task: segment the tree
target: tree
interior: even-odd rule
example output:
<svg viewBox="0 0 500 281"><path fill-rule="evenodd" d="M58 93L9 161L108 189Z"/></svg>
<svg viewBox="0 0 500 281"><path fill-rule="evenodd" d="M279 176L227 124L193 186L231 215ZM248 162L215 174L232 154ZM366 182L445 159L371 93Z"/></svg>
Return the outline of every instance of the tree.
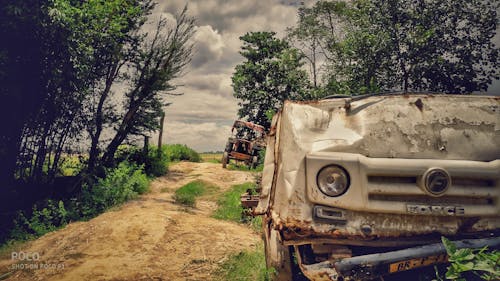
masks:
<svg viewBox="0 0 500 281"><path fill-rule="evenodd" d="M111 6L116 11L110 10L110 2L103 2L102 15L115 15L119 21L113 26L109 27L109 21L100 21L98 27L100 31L105 30L104 34L108 33L111 36L98 36L104 32L93 35L91 43L95 51L92 56L92 71L90 72L95 78L91 88L91 94L92 98L86 100L86 120L87 128L91 141L89 152L88 167L89 172L93 170L98 160L100 151L99 149L100 139L106 124L112 124L116 119L115 108L109 103L112 93L111 89L114 83L122 82L127 77L123 73L123 68L136 54L143 36L136 31L143 25L149 12L153 9L154 5L149 1L125 3L121 3L117 6Z"/></svg>
<svg viewBox="0 0 500 281"><path fill-rule="evenodd" d="M327 70L324 78L329 91L355 94L372 91L387 90L418 91L430 91L454 93L469 93L475 91L485 91L494 79L498 79L499 71L498 49L492 41L497 25L497 11L500 4L496 1L463 1L415 0L410 2L399 0L357 0L347 3L338 1L319 1L312 8L303 10L307 17L313 17L318 24L307 28L314 31L320 25L333 32L322 34L321 40L326 59ZM334 32L340 28L343 32Z"/></svg>
<svg viewBox="0 0 500 281"><path fill-rule="evenodd" d="M41 20L30 23L32 28L38 32L39 39L34 48L39 51L38 56L26 58L24 54L19 54L20 58L27 60L28 64L41 65L31 77L25 77L27 85L39 79L42 85L36 92L35 101L39 100L36 106L26 111L26 117L20 125L22 133L16 144L14 163L18 163L18 175L32 182L50 181L55 177L63 150L68 141L85 137L81 132L88 129L92 142L91 152L96 147L102 127L102 119L104 103L126 57L129 49L133 49L135 41L140 40L140 36L132 34L143 24L148 13L152 8L150 0L123 0L105 1L95 0L83 1L55 0L43 3L41 11L21 10L29 17L36 15ZM17 98L27 97L31 92L17 92ZM11 19L13 27L20 25L15 15ZM5 71L10 74L10 68Z"/></svg>
<svg viewBox="0 0 500 281"><path fill-rule="evenodd" d="M346 8L346 3L342 1L338 2L322 1L318 1L311 7L301 6L298 10L298 20L297 25L288 29L288 38L299 47L310 65L310 70L313 84L316 89L319 85L321 66L320 61L325 59L330 60L334 60L338 55L338 43L341 39L342 34L340 30L345 27L340 24L339 17Z"/></svg>
<svg viewBox="0 0 500 281"><path fill-rule="evenodd" d="M31 0L23 1L7 0L2 2L0 9L0 56L0 117L2 121L0 127L0 157L2 161L0 172L0 183L5 184L13 180L21 140L25 124L39 109L45 97L44 92L44 82L41 74L44 68L43 51L40 45L50 40L44 25L49 25L46 14L48 1L35 1Z"/></svg>
<svg viewBox="0 0 500 281"><path fill-rule="evenodd" d="M270 128L270 120L268 115L279 110L285 100L303 100L311 97L308 91L308 84L307 73L300 68L303 67L302 56L297 49L290 47L289 43L284 40L275 38L275 32L250 32L239 38L244 42L240 54L247 60L236 66L235 71L232 77L232 84L234 91L234 95L239 101L240 108L238 114L240 118L246 118L250 121L261 125L266 128Z"/></svg>
<svg viewBox="0 0 500 281"><path fill-rule="evenodd" d="M88 171L93 174L94 165L101 165L100 148L108 146L105 152L106 160L113 158L114 151L128 136L144 134L156 129L163 107L167 105L158 94L175 88L171 83L188 61L191 50L189 41L193 28L193 19L186 16L186 8L178 18L174 28L169 28L163 19L158 26L155 37L151 38L141 29L154 5L151 0L114 0L110 1L94 0L83 1L63 0L41 1L9 1L0 7L0 31L5 39L1 41L0 48L1 117L12 122L2 122L0 156L4 160L0 174L2 184L17 177L34 183L49 182L55 178L64 148L90 136ZM131 83L127 94L113 96L112 88L119 83ZM107 144L101 138L102 132L110 127L117 128L117 135ZM120 116L117 101L124 101L124 114Z"/></svg>
<svg viewBox="0 0 500 281"><path fill-rule="evenodd" d="M130 90L126 93L125 104L125 112L122 116L114 136L108 145L102 159L105 165L113 165L114 155L118 147L127 137L158 129L158 121L163 113L163 107L167 105L162 98L162 94L170 94L177 87L172 84L172 80L180 75L183 69L190 61L192 49L192 44L190 40L194 32L194 18L187 15L187 7L176 17L175 25L171 29L166 20L161 19L157 25L153 38L149 41L144 41L138 51L138 55L129 64L131 75Z"/></svg>

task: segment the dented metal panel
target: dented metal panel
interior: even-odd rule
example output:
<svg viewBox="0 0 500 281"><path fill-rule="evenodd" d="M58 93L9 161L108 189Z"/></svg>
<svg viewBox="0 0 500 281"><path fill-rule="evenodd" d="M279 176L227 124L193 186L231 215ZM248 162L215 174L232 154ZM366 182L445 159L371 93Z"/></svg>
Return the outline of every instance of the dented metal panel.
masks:
<svg viewBox="0 0 500 281"><path fill-rule="evenodd" d="M280 117L275 140L279 137L274 153L273 166L275 173L271 175L271 168L263 176L264 189L271 191L271 216L276 226L286 229L298 225L301 230L306 226L313 236L338 234L342 236L357 235L364 237L363 226L372 225L369 236L378 237L420 235L436 232L452 235L465 228L469 231L479 231L499 228L499 223L500 141L500 99L496 97L429 95L395 96L375 96L351 102L346 108L346 98L307 103L286 103ZM315 176L319 167L329 163L339 163L351 173L351 185L347 193L339 197L329 198L318 191ZM472 177L460 178L463 183L451 186L443 198L432 198L424 193L416 182L426 170L435 166L445 167L456 178L465 175ZM344 209L347 217L343 225L315 220L313 209L317 204ZM398 183L397 177L415 177L415 183ZM483 180L487 183L472 190L469 186L478 184ZM396 178L396 183L390 183L391 178ZM271 176L275 180L270 188ZM467 213L461 214L464 207ZM464 197L463 203L458 197ZM264 200L267 193L262 193Z"/></svg>
<svg viewBox="0 0 500 281"><path fill-rule="evenodd" d="M279 143L279 137L276 133L279 126L280 114L276 114L273 118L271 128L267 137L266 154L265 153L264 166L262 176L260 198L259 202L257 206L254 210L254 215L260 215L264 214L268 211L271 191L273 185L275 185L275 176L277 173L277 146Z"/></svg>
<svg viewBox="0 0 500 281"><path fill-rule="evenodd" d="M350 248L354 246L403 248L438 242L441 235L460 238L498 237L500 229L500 97L432 95L400 95L396 96L374 96L357 99L346 98L298 103L286 102L282 111L274 119L272 132L269 136L259 204L255 211L270 218L272 227L279 231L283 244L294 248L302 271L313 280L335 280L344 273L338 274L332 265L342 259L336 252L325 258L325 249L332 246ZM318 176L323 168L331 164L347 174L333 176L326 181L335 181L335 176L344 178L342 188L348 185L348 190L332 197L318 187ZM305 261L299 257L311 255L317 262ZM301 253L301 247L310 247L311 253Z"/></svg>

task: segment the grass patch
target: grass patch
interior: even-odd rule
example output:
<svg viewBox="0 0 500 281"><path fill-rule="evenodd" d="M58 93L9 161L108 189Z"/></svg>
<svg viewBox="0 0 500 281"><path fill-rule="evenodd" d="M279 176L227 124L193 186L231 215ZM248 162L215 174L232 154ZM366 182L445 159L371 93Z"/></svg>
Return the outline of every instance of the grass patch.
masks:
<svg viewBox="0 0 500 281"><path fill-rule="evenodd" d="M217 201L218 207L215 211L212 216L217 219L232 221L240 223L248 223L253 230L257 232L261 231L262 220L261 216L253 217L245 215L245 209L241 205L240 198L241 194L245 193L248 189L253 190L255 189L255 184L250 182L242 184L233 186L220 197Z"/></svg>
<svg viewBox="0 0 500 281"><path fill-rule="evenodd" d="M258 166L254 169L249 168L246 164L233 163L229 163L227 166L227 169L230 170L242 171L257 172L262 172L263 168L263 164Z"/></svg>
<svg viewBox="0 0 500 281"><path fill-rule="evenodd" d="M222 281L265 281L270 280L273 273L273 271L266 268L263 244L259 243L253 250L246 250L239 253L231 255L228 260L225 261L216 272L215 276L217 276L215 280Z"/></svg>
<svg viewBox="0 0 500 281"><path fill-rule="evenodd" d="M220 189L212 184L205 181L199 180L195 180L183 186L175 191L174 200L178 203L189 206L195 206L196 198L204 195L208 195L212 194Z"/></svg>
<svg viewBox="0 0 500 281"><path fill-rule="evenodd" d="M243 209L240 202L240 195L245 192L249 189L253 189L256 184L249 182L244 184L236 185L232 186L229 190L222 194L222 195L217 202L219 208L214 212L213 217L219 219L240 222L242 221L242 215Z"/></svg>
<svg viewBox="0 0 500 281"><path fill-rule="evenodd" d="M203 162L216 163L221 163L222 155L222 153L201 153L200 156Z"/></svg>

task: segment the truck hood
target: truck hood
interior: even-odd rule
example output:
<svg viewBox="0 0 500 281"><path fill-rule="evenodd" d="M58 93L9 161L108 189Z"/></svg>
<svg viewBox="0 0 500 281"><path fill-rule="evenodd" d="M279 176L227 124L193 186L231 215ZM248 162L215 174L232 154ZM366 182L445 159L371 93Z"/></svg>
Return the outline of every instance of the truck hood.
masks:
<svg viewBox="0 0 500 281"><path fill-rule="evenodd" d="M287 132L283 132L283 138L291 137L295 144L301 147L301 151L306 153L317 152L341 152L356 153L376 158L443 159L485 161L500 159L500 97L441 95L393 95L391 96L373 96L357 100L345 99L335 99L304 103L287 102L282 113L285 120L290 120Z"/></svg>

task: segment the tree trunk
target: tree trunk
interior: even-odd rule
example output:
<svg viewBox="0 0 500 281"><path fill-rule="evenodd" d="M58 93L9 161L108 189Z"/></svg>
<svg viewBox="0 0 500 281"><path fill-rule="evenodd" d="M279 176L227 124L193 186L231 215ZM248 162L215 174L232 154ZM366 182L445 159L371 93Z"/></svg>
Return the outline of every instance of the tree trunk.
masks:
<svg viewBox="0 0 500 281"><path fill-rule="evenodd" d="M98 158L99 152L98 146L101 133L102 133L104 120L103 116L103 112L104 104L109 95L112 85L118 74L122 65L120 61L116 61L110 68L108 74L106 78L106 83L105 88L101 94L96 111L95 120L95 132L90 132L91 138L91 147L89 153L89 158L87 167L89 171L95 170L94 169Z"/></svg>
<svg viewBox="0 0 500 281"><path fill-rule="evenodd" d="M164 125L165 113L163 110L160 120L160 127L158 141L158 145L157 154L158 158L161 158L162 154L161 148L162 146L162 141L163 131Z"/></svg>
<svg viewBox="0 0 500 281"><path fill-rule="evenodd" d="M316 56L316 51L317 47L316 44L316 40L314 37L312 45L312 61L313 75L313 79L314 87L316 90L317 86L317 73Z"/></svg>
<svg viewBox="0 0 500 281"><path fill-rule="evenodd" d="M114 165L114 156L119 145L124 141L131 129L134 116L139 108L139 104L140 103L136 102L131 105L129 109L125 115L119 128L114 137L107 147L106 151L102 157L102 161L105 166L110 167Z"/></svg>
<svg viewBox="0 0 500 281"><path fill-rule="evenodd" d="M147 157L149 150L149 136L144 135L144 139L143 154L146 158Z"/></svg>

